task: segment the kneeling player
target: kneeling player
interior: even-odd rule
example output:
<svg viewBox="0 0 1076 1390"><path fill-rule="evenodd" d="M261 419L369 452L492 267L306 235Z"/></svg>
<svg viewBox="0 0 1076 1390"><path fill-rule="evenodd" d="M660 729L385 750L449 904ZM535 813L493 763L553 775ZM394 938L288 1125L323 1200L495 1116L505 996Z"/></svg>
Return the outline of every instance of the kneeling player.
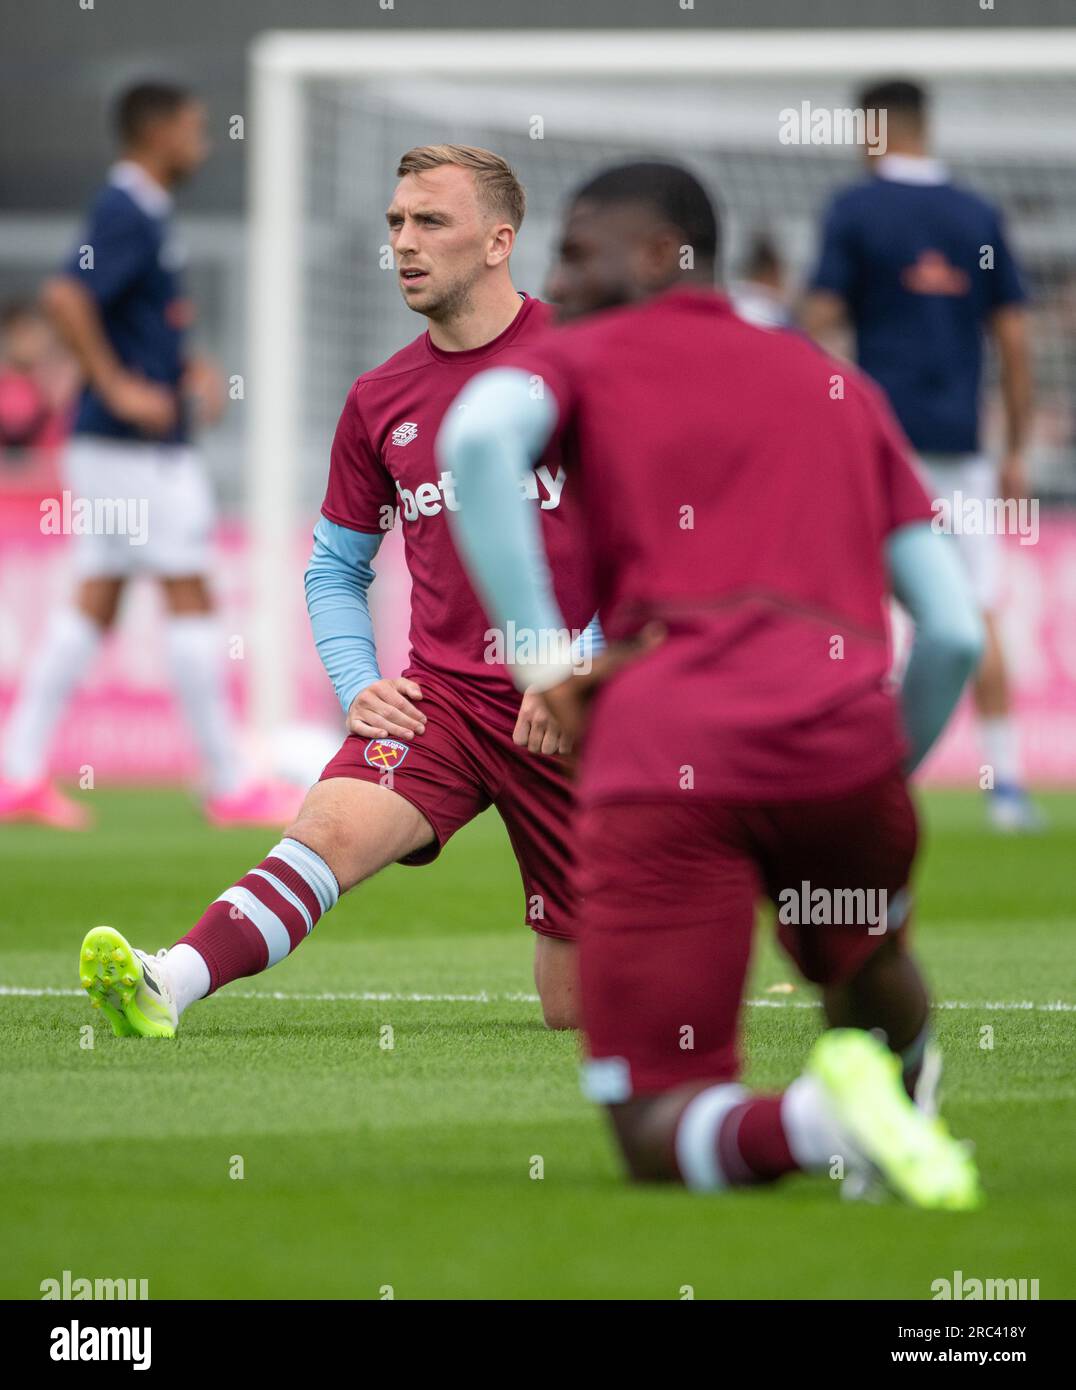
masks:
<svg viewBox="0 0 1076 1390"><path fill-rule="evenodd" d="M441 458L455 473L462 508L453 519L465 558L495 620L542 629L562 626L531 518L518 504L518 480L552 437L573 465L584 502L609 649L585 678L550 664L538 682L562 726L577 733L594 690L579 778L580 964L588 1094L607 1105L631 1174L709 1189L767 1181L794 1170L876 1175L917 1205L966 1209L980 1199L971 1157L928 1112L928 995L905 938L917 825L904 778L940 731L978 654L982 633L948 539L931 533L931 507L877 390L794 335L766 333L739 320L713 286L718 226L707 196L691 175L670 165L646 164L611 170L581 189L570 208L552 288L564 318L584 317L470 383L440 434ZM829 1024L800 1077L780 1096L753 1095L738 1084L737 1025L760 890L780 905L780 938L809 979L821 985ZM885 609L890 585L912 613L918 631L899 702L889 687ZM684 246L693 248L694 271L682 271Z"/></svg>

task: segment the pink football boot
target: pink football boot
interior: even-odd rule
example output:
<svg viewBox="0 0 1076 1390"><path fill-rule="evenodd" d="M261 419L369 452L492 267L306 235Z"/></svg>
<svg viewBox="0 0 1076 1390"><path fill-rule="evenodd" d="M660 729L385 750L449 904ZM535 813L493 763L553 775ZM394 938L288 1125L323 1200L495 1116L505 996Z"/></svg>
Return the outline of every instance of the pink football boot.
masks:
<svg viewBox="0 0 1076 1390"><path fill-rule="evenodd" d="M85 807L61 792L45 778L35 782L18 784L0 780L0 823L35 823L66 830L87 830L93 825L93 817Z"/></svg>
<svg viewBox="0 0 1076 1390"><path fill-rule="evenodd" d="M207 798L204 804L204 813L210 824L219 827L247 826L282 827L296 817L306 793L294 785L278 782L257 782L243 787L234 793Z"/></svg>

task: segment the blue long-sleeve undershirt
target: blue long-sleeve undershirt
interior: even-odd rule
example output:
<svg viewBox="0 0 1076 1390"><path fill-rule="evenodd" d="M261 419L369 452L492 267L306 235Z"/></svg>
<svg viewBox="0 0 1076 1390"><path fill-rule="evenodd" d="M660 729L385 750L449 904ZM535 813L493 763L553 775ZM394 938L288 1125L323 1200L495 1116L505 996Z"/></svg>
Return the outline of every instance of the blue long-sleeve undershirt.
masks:
<svg viewBox="0 0 1076 1390"><path fill-rule="evenodd" d="M383 536L356 531L321 518L315 527L313 548L304 579L307 607L316 648L345 714L357 694L381 676L367 594L374 577L372 564ZM603 648L604 640L596 616L580 638L582 654L593 657Z"/></svg>
<svg viewBox="0 0 1076 1390"><path fill-rule="evenodd" d="M900 693L904 727L910 747L905 766L909 773L921 763L941 733L958 700L966 682L981 658L986 633L952 537L935 532L926 521L900 528L890 536L887 545L887 560L892 591L915 623L913 644L902 680Z"/></svg>
<svg viewBox="0 0 1076 1390"><path fill-rule="evenodd" d="M381 677L367 595L375 574L371 564L381 543L382 535L355 531L321 517L315 528L313 549L304 578L307 606L316 648L345 714L358 692Z"/></svg>

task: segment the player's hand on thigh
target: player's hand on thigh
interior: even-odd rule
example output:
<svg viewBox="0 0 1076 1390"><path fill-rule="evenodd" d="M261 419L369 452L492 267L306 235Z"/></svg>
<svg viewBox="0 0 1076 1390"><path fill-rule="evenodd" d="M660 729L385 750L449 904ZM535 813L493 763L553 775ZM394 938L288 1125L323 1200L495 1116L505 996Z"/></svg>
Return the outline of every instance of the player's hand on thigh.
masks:
<svg viewBox="0 0 1076 1390"><path fill-rule="evenodd" d="M550 756L554 754L570 754L572 747L572 739L561 727L538 693L528 690L523 697L513 734L513 742L518 746L527 748L529 752Z"/></svg>
<svg viewBox="0 0 1076 1390"><path fill-rule="evenodd" d="M425 715L411 702L424 698L417 682L404 678L382 678L370 684L355 696L348 711L347 727L350 732L366 738L397 737L410 740L416 733L421 734L425 728Z"/></svg>

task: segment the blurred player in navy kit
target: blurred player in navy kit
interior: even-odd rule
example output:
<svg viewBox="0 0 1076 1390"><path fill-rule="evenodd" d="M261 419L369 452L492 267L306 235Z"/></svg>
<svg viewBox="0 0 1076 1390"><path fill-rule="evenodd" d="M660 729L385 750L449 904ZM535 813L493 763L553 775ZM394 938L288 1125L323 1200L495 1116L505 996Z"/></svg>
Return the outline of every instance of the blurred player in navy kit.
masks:
<svg viewBox="0 0 1076 1390"><path fill-rule="evenodd" d="M75 538L76 595L52 619L15 701L0 756L0 821L28 820L73 830L88 825L88 813L49 784L46 773L50 739L75 688L90 667L105 631L113 624L126 581L139 572L157 578L167 606L166 643L176 689L206 769L206 815L214 824L283 823L295 810L295 793L252 782L243 767L225 694L223 640L214 622L208 581L213 504L202 462L189 443L191 405L206 423L220 416L224 399L220 379L208 363L187 356L184 339L194 314L180 284L182 257L171 234L172 192L198 169L208 155L205 107L188 90L168 84L142 83L124 92L115 111L121 155L94 201L76 247L62 273L45 284L42 301L58 332L78 360L84 383L65 464L66 484L74 498L95 506L137 503L145 509L144 536L99 526Z"/></svg>
<svg viewBox="0 0 1076 1390"><path fill-rule="evenodd" d="M929 476L936 499L1023 498L1028 486L1025 455L1031 422L1032 390L1025 291L997 210L979 196L953 184L946 166L928 154L927 98L922 88L909 81L889 81L866 88L856 103L862 110L886 112L886 153L867 157L872 177L838 193L827 211L819 260L803 315L804 329L824 341L845 325L854 329L858 363L881 384ZM985 621L987 647L973 687L984 757L994 776L989 808L992 825L1001 830L1037 830L1041 818L1026 794L997 619L1000 543L993 534L958 534L957 540ZM992 335L999 357L1005 419L1005 444L999 472L981 449L979 426L983 333Z"/></svg>

